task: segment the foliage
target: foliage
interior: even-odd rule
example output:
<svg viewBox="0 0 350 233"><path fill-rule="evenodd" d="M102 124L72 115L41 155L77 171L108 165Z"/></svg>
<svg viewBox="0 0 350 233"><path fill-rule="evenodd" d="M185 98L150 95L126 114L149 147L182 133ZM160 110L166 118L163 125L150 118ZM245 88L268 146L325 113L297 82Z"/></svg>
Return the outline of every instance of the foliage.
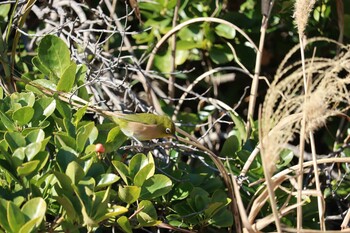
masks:
<svg viewBox="0 0 350 233"><path fill-rule="evenodd" d="M320 218L319 198L326 203L326 215L340 215L348 206L348 124L338 119L336 115L346 115L348 92L348 49L328 40L337 39L338 31L333 25L335 21L344 23L343 43L349 40L349 4L330 1L317 2L310 10L305 32L309 37L322 35L328 39L311 41L305 48L306 66L314 86L310 91L310 97L320 84L324 88L316 97L318 106L309 107L307 126L317 119L317 127L307 127L307 134L315 133L316 142L307 136L306 144L324 146L316 153L327 153L331 156L345 156L328 160L321 156L316 157L323 168L319 173L306 169L311 166L312 156L305 151L303 164L308 175L302 183L304 192L300 201L295 191L300 171L297 165L300 158L299 151L289 142L298 143L304 110L303 69L298 50L291 48L300 41L292 17L293 5L289 0L275 1L269 20L265 42L261 20L260 1L250 0L242 2L216 1L130 1L130 6L122 1L88 1L84 3L56 1L51 3L32 1L0 4L0 217L0 232L165 232L172 231L195 232L227 232L247 230L279 231L279 221L286 228L297 228L297 208L303 205L302 216L311 220L302 224L304 228L319 229L322 224L327 224L327 229L341 227L337 220L329 223ZM108 118L106 111L151 112L155 110L159 113L170 114L184 132L178 129L177 135L186 137L173 141L162 139L139 143L127 138L116 124ZM256 111L250 116L251 102L244 87L253 85L253 77L265 81L252 95L259 105L265 99L261 120ZM273 135L281 123L292 124L297 118L297 123L281 134ZM259 150L271 149L269 164L260 157ZM270 200L274 199L281 217L271 217L275 210ZM256 43L263 40L263 52L260 59ZM267 187L270 181L274 184L273 199ZM278 119L277 112L286 109L289 113ZM341 179L335 175L335 162L340 164L337 171ZM287 133L289 139L280 143ZM342 6L344 13L342 17L339 12ZM330 112L322 107L333 107ZM268 168L273 179L265 172ZM316 175L321 181L313 182ZM329 131L320 128L327 125ZM285 88L292 94L288 97ZM313 54L312 47L318 47Z"/></svg>

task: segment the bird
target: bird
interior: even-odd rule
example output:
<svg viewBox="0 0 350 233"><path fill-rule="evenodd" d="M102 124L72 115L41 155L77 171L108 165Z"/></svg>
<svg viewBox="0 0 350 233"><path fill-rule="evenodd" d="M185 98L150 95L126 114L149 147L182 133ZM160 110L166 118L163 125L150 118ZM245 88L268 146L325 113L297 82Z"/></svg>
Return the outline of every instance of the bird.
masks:
<svg viewBox="0 0 350 233"><path fill-rule="evenodd" d="M121 130L127 137L135 139L137 141L145 141L154 139L165 138L177 138L175 134L176 128L174 123L168 116L164 115L156 115L152 113L143 113L123 114L119 113L117 114L110 115L113 121L119 126Z"/></svg>

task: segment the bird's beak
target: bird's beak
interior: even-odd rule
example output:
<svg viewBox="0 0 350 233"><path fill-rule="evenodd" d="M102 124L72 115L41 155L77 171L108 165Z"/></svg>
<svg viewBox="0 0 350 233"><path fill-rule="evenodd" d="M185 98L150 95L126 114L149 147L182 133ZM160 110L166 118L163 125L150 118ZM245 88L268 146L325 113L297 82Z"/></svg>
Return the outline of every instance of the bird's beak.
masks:
<svg viewBox="0 0 350 233"><path fill-rule="evenodd" d="M173 136L173 138L175 138L178 142L178 138L176 134L175 134L171 136Z"/></svg>

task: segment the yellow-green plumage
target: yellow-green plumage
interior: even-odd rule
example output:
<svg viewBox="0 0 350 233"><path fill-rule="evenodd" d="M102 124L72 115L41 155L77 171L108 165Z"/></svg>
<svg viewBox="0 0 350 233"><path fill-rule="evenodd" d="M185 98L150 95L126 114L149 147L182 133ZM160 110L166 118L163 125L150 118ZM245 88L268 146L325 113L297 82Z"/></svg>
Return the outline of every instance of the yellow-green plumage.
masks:
<svg viewBox="0 0 350 233"><path fill-rule="evenodd" d="M162 116L149 113L139 113L135 114L116 114L111 117L119 126L122 131L126 136L134 138L137 140L142 141L154 139L158 138L171 137L175 137L175 125L168 116Z"/></svg>

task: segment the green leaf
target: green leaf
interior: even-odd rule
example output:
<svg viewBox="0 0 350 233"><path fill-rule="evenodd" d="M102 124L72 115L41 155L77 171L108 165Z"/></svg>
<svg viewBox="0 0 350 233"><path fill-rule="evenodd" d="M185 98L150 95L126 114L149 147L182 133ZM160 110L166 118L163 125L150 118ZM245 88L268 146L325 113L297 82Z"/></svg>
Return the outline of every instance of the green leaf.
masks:
<svg viewBox="0 0 350 233"><path fill-rule="evenodd" d="M121 145L128 139L122 131L121 131L119 126L116 126L109 131L107 137L106 143L105 145L107 154L109 152L110 152L114 151L120 148Z"/></svg>
<svg viewBox="0 0 350 233"><path fill-rule="evenodd" d="M38 56L34 56L36 57L33 57L32 62L33 65L43 74L47 76L50 76L50 70L44 65L43 65Z"/></svg>
<svg viewBox="0 0 350 233"><path fill-rule="evenodd" d="M19 232L20 228L24 225L26 221L25 216L21 211L16 205L9 201L7 203L7 219L12 232ZM2 218L4 217L3 215Z"/></svg>
<svg viewBox="0 0 350 233"><path fill-rule="evenodd" d="M61 194L60 196L55 196L54 198L61 204L63 208L66 212L68 219L68 220L73 222L78 220L79 219L79 215L75 209L74 206L69 198L68 199L65 195Z"/></svg>
<svg viewBox="0 0 350 233"><path fill-rule="evenodd" d="M33 121L38 122L40 121L40 123L44 122L47 118L53 114L56 108L56 102L54 98L48 97L43 97L36 101L33 107L35 111L34 113L33 120Z"/></svg>
<svg viewBox="0 0 350 233"><path fill-rule="evenodd" d="M57 85L57 91L59 91L70 92L72 89L74 85L75 81L75 75L77 67L77 65L73 62L71 62L71 64L64 72Z"/></svg>
<svg viewBox="0 0 350 233"><path fill-rule="evenodd" d="M46 79L36 79L38 80L34 80L30 83L34 83L35 84L51 90L56 90L56 85L53 81Z"/></svg>
<svg viewBox="0 0 350 233"><path fill-rule="evenodd" d="M233 224L233 216L232 212L226 209L222 209L220 212L213 216L212 220L212 224L219 227L231 227Z"/></svg>
<svg viewBox="0 0 350 233"><path fill-rule="evenodd" d="M19 147L21 148L18 148L13 152L11 162L12 160L13 165L17 166L16 167L20 166L23 162L25 158L25 148L23 147Z"/></svg>
<svg viewBox="0 0 350 233"><path fill-rule="evenodd" d="M147 179L153 176L154 175L154 171L155 167L153 163L150 163L145 166L137 172L134 178L134 185L141 187L146 179Z"/></svg>
<svg viewBox="0 0 350 233"><path fill-rule="evenodd" d="M149 179L145 181L142 187L141 198L144 199L148 200L167 194L172 188L172 183L170 179L164 175L160 174L156 174Z"/></svg>
<svg viewBox="0 0 350 233"><path fill-rule="evenodd" d="M19 133L17 132L6 132L4 137L11 150L11 151L15 151L16 149L20 147L24 147L26 144L25 138Z"/></svg>
<svg viewBox="0 0 350 233"><path fill-rule="evenodd" d="M190 53L188 50L176 50L176 54L175 61L176 65L181 65L186 62L189 57Z"/></svg>
<svg viewBox="0 0 350 233"><path fill-rule="evenodd" d="M17 174L20 176L26 176L30 174L37 169L37 168L40 163L40 161L36 160L32 160L34 161L28 161L30 162L23 163L18 167L17 168Z"/></svg>
<svg viewBox="0 0 350 233"><path fill-rule="evenodd" d="M116 169L119 175L122 179L124 182L124 183L128 185L128 181L127 177L129 176L129 170L128 166L123 163L119 161L113 160L112 163Z"/></svg>
<svg viewBox="0 0 350 233"><path fill-rule="evenodd" d="M94 128L96 132L96 129L94 123L95 122L89 122L89 123L82 126L77 130L77 136L76 138L77 148L76 148L78 152L83 152L87 142L90 137L94 138L92 139L94 140L90 140L90 145L97 137L97 135L93 135L94 131Z"/></svg>
<svg viewBox="0 0 350 233"><path fill-rule="evenodd" d="M3 21L8 15L9 12L11 8L11 4L2 4L0 8L0 18L2 18L1 20Z"/></svg>
<svg viewBox="0 0 350 233"><path fill-rule="evenodd" d="M288 165L289 165L292 160L294 156L294 155L293 151L286 149L282 150L282 151L280 155L280 159L282 159L282 163L280 162L276 164L276 167L279 169Z"/></svg>
<svg viewBox="0 0 350 233"><path fill-rule="evenodd" d="M224 143L224 144L220 152L220 156L222 157L226 157L233 158L235 154L241 147L241 143L238 139L236 135L232 135L228 137Z"/></svg>
<svg viewBox="0 0 350 233"><path fill-rule="evenodd" d="M64 73L67 68L71 64L70 57L70 52L66 44L61 39L56 36L52 35L47 35L40 41L38 52L38 56L41 62L51 73L56 80L62 77Z"/></svg>
<svg viewBox="0 0 350 233"><path fill-rule="evenodd" d="M120 178L120 177L112 173L108 173L110 174L103 174L99 177L96 187L96 189L99 189L104 187L109 186L114 183L118 181Z"/></svg>
<svg viewBox="0 0 350 233"><path fill-rule="evenodd" d="M57 132L54 136L55 144L57 148L63 147L76 148L76 141L73 137L69 136L66 132Z"/></svg>
<svg viewBox="0 0 350 233"><path fill-rule="evenodd" d="M65 174L71 179L71 180L73 184L77 184L85 175L85 173L83 169L77 162L73 161L68 164Z"/></svg>
<svg viewBox="0 0 350 233"><path fill-rule="evenodd" d="M17 121L17 123L21 126L28 124L31 120L34 115L34 109L32 107L26 106L25 107L19 108L20 109L14 111L12 116L13 120Z"/></svg>
<svg viewBox="0 0 350 233"><path fill-rule="evenodd" d="M65 172L67 168L68 165L73 161L77 161L77 156L76 152L72 149L67 147L63 147L61 148L60 148L57 154L56 159L59 166L63 172Z"/></svg>
<svg viewBox="0 0 350 233"><path fill-rule="evenodd" d="M33 142L35 143L31 143L25 147L25 153L28 160L29 161L31 161L34 157L36 155L40 152L41 148L42 147L40 142Z"/></svg>
<svg viewBox="0 0 350 233"><path fill-rule="evenodd" d="M41 129L37 129L32 131L31 131L26 135L26 139L25 137L27 143L40 142L42 142L45 138L45 132Z"/></svg>
<svg viewBox="0 0 350 233"><path fill-rule="evenodd" d="M16 130L16 127L13 121L9 118L1 111L0 112L0 120L2 124L6 127L8 131L12 132Z"/></svg>
<svg viewBox="0 0 350 233"><path fill-rule="evenodd" d="M243 119L234 111L231 111L229 112L231 117L235 124L235 126L238 130L241 139L245 140L247 136L245 123Z"/></svg>
<svg viewBox="0 0 350 233"><path fill-rule="evenodd" d="M219 25L215 27L215 33L220 36L228 39L233 39L236 35L236 31L233 27L223 24L219 24Z"/></svg>
<svg viewBox="0 0 350 233"><path fill-rule="evenodd" d="M0 198L0 216L3 216L0 219L0 226L7 232L12 232L11 228L9 224L9 222L7 218L7 211L8 201L5 200Z"/></svg>
<svg viewBox="0 0 350 233"><path fill-rule="evenodd" d="M154 226L158 224L157 217L158 219L158 216L156 210L151 201L145 200L144 200L140 202L138 206L138 209L142 209L136 216L139 223L142 227L150 226Z"/></svg>
<svg viewBox="0 0 350 233"><path fill-rule="evenodd" d="M78 109L76 113L74 115L74 124L77 128L78 126L78 124L81 120L85 114L88 106L87 105L83 107Z"/></svg>
<svg viewBox="0 0 350 233"><path fill-rule="evenodd" d="M182 200L188 197L190 193L193 188L193 185L189 182L182 182L175 185L175 186L172 190L171 201L175 201Z"/></svg>
<svg viewBox="0 0 350 233"><path fill-rule="evenodd" d="M118 193L119 198L124 202L128 204L131 204L138 200L139 196L140 198L141 189L140 187L134 186L123 186L125 187L119 186Z"/></svg>
<svg viewBox="0 0 350 233"><path fill-rule="evenodd" d="M165 53L159 53L155 56L154 61L154 65L158 70L162 72L167 73L171 72L171 66L169 65L172 61L172 57L171 54L170 49L167 49Z"/></svg>
<svg viewBox="0 0 350 233"><path fill-rule="evenodd" d="M105 214L105 218L104 216L102 220L101 218L97 221L100 222L102 222L100 221L106 219L110 218L120 215L124 214L128 212L128 208L122 207L124 206L114 205L110 210L109 208L109 212Z"/></svg>
<svg viewBox="0 0 350 233"><path fill-rule="evenodd" d="M30 200L23 205L22 210L23 213L32 220L32 225L33 223L35 227L38 227L42 221L45 216L47 206L45 201L41 197L37 197Z"/></svg>
<svg viewBox="0 0 350 233"><path fill-rule="evenodd" d="M231 51L230 47L225 44L214 44L209 51L209 56L213 62L220 65L223 64L227 63L233 60L234 56Z"/></svg>
<svg viewBox="0 0 350 233"><path fill-rule="evenodd" d="M30 92L24 92L18 93L14 92L16 93L12 93L10 97L11 101L11 108L12 110L16 110L22 107L26 106L33 107L35 102L35 97L34 93Z"/></svg>
<svg viewBox="0 0 350 233"><path fill-rule="evenodd" d="M177 50L187 50L187 51L192 49L195 48L199 48L198 43L197 43L194 41L181 40L176 42L176 46Z"/></svg>
<svg viewBox="0 0 350 233"><path fill-rule="evenodd" d="M132 178L136 175L136 173L142 169L142 168L148 164L148 160L146 156L144 154L140 153L139 153L135 155L134 155L130 161L129 168L129 173Z"/></svg>
<svg viewBox="0 0 350 233"><path fill-rule="evenodd" d="M131 225L127 217L125 216L121 216L121 217L117 219L117 222L121 228L125 233L132 233L132 230Z"/></svg>

